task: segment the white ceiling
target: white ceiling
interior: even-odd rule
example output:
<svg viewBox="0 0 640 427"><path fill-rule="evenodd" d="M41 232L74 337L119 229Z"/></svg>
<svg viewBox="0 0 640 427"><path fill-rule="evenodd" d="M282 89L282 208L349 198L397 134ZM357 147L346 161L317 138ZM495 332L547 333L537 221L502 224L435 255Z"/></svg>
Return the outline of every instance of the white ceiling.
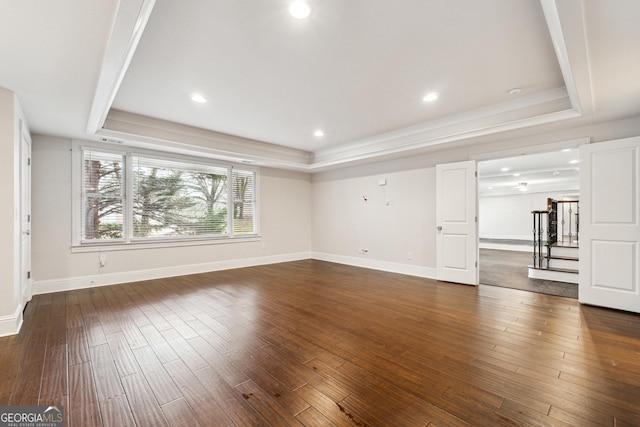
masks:
<svg viewBox="0 0 640 427"><path fill-rule="evenodd" d="M502 196L522 194L523 192L532 193L566 192L572 194L579 194L579 148L567 148L562 150L556 150L549 152L483 161L478 163L478 193L480 197Z"/></svg>
<svg viewBox="0 0 640 427"><path fill-rule="evenodd" d="M92 0L3 0L0 4L0 85L17 93L33 132L74 138L120 140L133 145L152 146L309 171L390 155L409 155L429 149L473 143L474 138L535 127L560 129L640 115L640 0L404 0L400 2L353 0L308 0L313 12L307 20L296 20L288 14L289 0L232 1L218 0ZM441 96L434 104L421 101L423 94L437 90ZM206 95L208 102L198 105L189 98L194 91ZM523 90L515 96L506 92L515 86ZM324 129L325 137L312 136L317 128Z"/></svg>
<svg viewBox="0 0 640 427"><path fill-rule="evenodd" d="M520 97L563 87L563 81L548 33L541 8L537 1L471 0L403 0L401 8L397 2L326 0L313 2L313 14L305 21L291 18L286 1L270 0L236 2L207 0L182 2L158 0L114 103L113 108L304 150L314 151L510 100L506 91L515 86L526 88ZM205 105L194 105L188 95L199 91L210 99ZM438 103L426 104L421 99L429 91L441 92ZM314 138L313 133L317 127L325 130L324 138ZM475 77L468 78L471 68Z"/></svg>

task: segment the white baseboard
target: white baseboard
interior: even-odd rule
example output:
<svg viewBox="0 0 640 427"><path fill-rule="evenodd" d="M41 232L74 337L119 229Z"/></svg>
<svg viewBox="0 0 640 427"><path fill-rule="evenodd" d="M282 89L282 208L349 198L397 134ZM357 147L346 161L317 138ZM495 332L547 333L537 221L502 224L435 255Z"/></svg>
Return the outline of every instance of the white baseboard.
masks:
<svg viewBox="0 0 640 427"><path fill-rule="evenodd" d="M307 259L312 256L309 252L298 253L232 260L171 267L105 274L40 281L34 281L32 290L34 295L95 287L171 277L240 268Z"/></svg>
<svg viewBox="0 0 640 427"><path fill-rule="evenodd" d="M579 283L579 274L574 273L570 273L559 271L548 270L540 269L535 269L529 266L528 271L528 276L529 278L570 283L577 284Z"/></svg>
<svg viewBox="0 0 640 427"><path fill-rule="evenodd" d="M433 279L437 279L437 270L434 268L405 264L395 263L365 258L363 257L352 257L325 253L317 252L312 252L313 259L366 268L414 276Z"/></svg>
<svg viewBox="0 0 640 427"><path fill-rule="evenodd" d="M96 287L163 278L248 267L300 260L312 258L319 260L384 271L421 277L435 279L437 276L435 268L388 262L356 257L352 257L316 252L303 252L299 253L214 262L208 263L152 269L115 273L109 273L86 276L40 281L34 281L32 289L33 295L43 294Z"/></svg>
<svg viewBox="0 0 640 427"><path fill-rule="evenodd" d="M533 240L533 236L532 233L528 233L530 234L522 235L499 235L487 234L479 235L479 239L488 239L509 240L524 240L526 241Z"/></svg>
<svg viewBox="0 0 640 427"><path fill-rule="evenodd" d="M14 314L10 315L0 316L0 337L18 334L22 325L23 321L23 310L24 308L21 303L17 308Z"/></svg>

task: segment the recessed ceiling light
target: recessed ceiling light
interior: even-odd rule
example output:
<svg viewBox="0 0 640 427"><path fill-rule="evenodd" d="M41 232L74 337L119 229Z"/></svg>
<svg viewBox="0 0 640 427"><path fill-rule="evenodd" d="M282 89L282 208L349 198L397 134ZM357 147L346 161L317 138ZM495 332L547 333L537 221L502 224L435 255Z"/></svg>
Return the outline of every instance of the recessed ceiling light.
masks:
<svg viewBox="0 0 640 427"><path fill-rule="evenodd" d="M522 89L518 87L513 87L515 88L508 89L507 92L510 95L516 95L521 93L522 91Z"/></svg>
<svg viewBox="0 0 640 427"><path fill-rule="evenodd" d="M319 129L314 132L314 136L319 137L325 136L324 135L324 131L323 131L320 129Z"/></svg>
<svg viewBox="0 0 640 427"><path fill-rule="evenodd" d="M568 163L573 164L578 164L579 162L579 160L572 160Z"/></svg>
<svg viewBox="0 0 640 427"><path fill-rule="evenodd" d="M310 14L311 10L309 5L305 2L300 0L295 0L291 5L289 9L290 14L294 17L298 19L303 19L307 18Z"/></svg>
<svg viewBox="0 0 640 427"><path fill-rule="evenodd" d="M562 149L561 152L569 152L572 150L569 148L564 148L566 149Z"/></svg>
<svg viewBox="0 0 640 427"><path fill-rule="evenodd" d="M438 99L439 95L437 92L431 92L427 94L421 99L425 102L432 102Z"/></svg>
<svg viewBox="0 0 640 427"><path fill-rule="evenodd" d="M503 172L506 172L510 170L510 168L508 167L505 167L501 168L502 173Z"/></svg>
<svg viewBox="0 0 640 427"><path fill-rule="evenodd" d="M192 94L191 98L194 102L201 103L205 103L207 100L207 98L201 94L199 94L195 93L197 94Z"/></svg>
<svg viewBox="0 0 640 427"><path fill-rule="evenodd" d="M513 176L516 177L520 176L520 173L514 173Z"/></svg>

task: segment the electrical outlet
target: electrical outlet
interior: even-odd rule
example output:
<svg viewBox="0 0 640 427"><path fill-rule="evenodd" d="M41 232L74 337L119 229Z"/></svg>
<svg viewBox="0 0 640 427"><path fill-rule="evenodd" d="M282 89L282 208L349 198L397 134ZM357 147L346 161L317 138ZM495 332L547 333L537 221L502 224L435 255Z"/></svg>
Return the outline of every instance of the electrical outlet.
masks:
<svg viewBox="0 0 640 427"><path fill-rule="evenodd" d="M408 252L407 253L407 260L411 260L413 259L413 255L411 251L410 251Z"/></svg>
<svg viewBox="0 0 640 427"><path fill-rule="evenodd" d="M105 267L107 258L106 254L102 253L100 253L99 256L99 266L102 267L100 268Z"/></svg>
<svg viewBox="0 0 640 427"><path fill-rule="evenodd" d="M358 254L368 254L368 249L364 248L359 248L358 250Z"/></svg>

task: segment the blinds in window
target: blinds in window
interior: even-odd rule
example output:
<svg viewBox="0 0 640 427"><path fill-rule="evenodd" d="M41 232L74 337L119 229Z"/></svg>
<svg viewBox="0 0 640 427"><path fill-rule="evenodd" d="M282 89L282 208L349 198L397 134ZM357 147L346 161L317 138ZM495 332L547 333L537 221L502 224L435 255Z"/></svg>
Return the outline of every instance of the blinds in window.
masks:
<svg viewBox="0 0 640 427"><path fill-rule="evenodd" d="M255 187L255 172L246 170L241 170L234 168L232 173L233 181L233 230L235 234L242 234L255 233L256 229L255 221L256 217L255 206L256 206Z"/></svg>
<svg viewBox="0 0 640 427"><path fill-rule="evenodd" d="M198 160L162 158L149 154L105 152L83 147L82 152L82 242L94 242L100 240L122 240L126 243L136 240L200 238L256 234L256 172L252 170L236 169L229 166L210 164Z"/></svg>
<svg viewBox="0 0 640 427"><path fill-rule="evenodd" d="M133 238L212 235L227 234L227 168L168 160L133 156Z"/></svg>
<svg viewBox="0 0 640 427"><path fill-rule="evenodd" d="M82 236L83 240L109 239L120 239L124 237L124 219L123 215L124 207L124 156L119 154L90 151L84 150L83 155L82 184L83 194L82 200L83 218Z"/></svg>

